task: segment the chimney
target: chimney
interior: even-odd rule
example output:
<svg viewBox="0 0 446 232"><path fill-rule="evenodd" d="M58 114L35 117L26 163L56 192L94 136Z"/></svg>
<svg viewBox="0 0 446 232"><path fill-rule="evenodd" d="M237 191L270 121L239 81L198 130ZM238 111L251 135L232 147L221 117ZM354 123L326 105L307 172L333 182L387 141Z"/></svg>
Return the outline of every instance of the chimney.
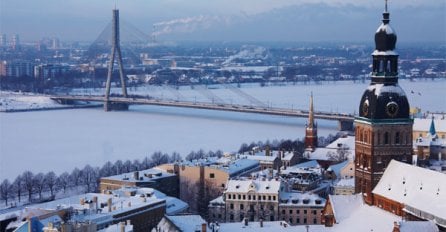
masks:
<svg viewBox="0 0 446 232"><path fill-rule="evenodd" d="M98 207L98 197L96 196L93 197L93 203L95 204L95 208L97 211Z"/></svg>
<svg viewBox="0 0 446 232"><path fill-rule="evenodd" d="M125 222L120 222L120 232L125 232Z"/></svg>
<svg viewBox="0 0 446 232"><path fill-rule="evenodd" d="M244 218L244 225L247 226L248 226L248 219L246 218Z"/></svg>
<svg viewBox="0 0 446 232"><path fill-rule="evenodd" d="M260 223L260 227L263 228L263 219L261 217L259 221Z"/></svg>
<svg viewBox="0 0 446 232"><path fill-rule="evenodd" d="M109 212L113 211L111 210L112 208L112 198L109 198L107 201L108 212Z"/></svg>
<svg viewBox="0 0 446 232"><path fill-rule="evenodd" d="M400 232L400 226L398 222L394 221L394 225L393 230L392 232Z"/></svg>
<svg viewBox="0 0 446 232"><path fill-rule="evenodd" d="M134 178L135 180L139 180L139 171L135 171L134 174Z"/></svg>
<svg viewBox="0 0 446 232"><path fill-rule="evenodd" d="M207 231L207 227L206 223L202 223L202 224L201 228L202 226L201 232L206 232Z"/></svg>

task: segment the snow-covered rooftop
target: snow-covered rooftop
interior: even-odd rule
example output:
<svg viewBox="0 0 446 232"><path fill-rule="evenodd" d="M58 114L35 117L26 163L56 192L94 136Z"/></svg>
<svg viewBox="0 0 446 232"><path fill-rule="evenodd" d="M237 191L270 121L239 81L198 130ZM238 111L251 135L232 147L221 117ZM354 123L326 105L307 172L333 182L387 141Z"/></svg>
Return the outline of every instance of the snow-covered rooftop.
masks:
<svg viewBox="0 0 446 232"><path fill-rule="evenodd" d="M374 189L373 193L404 204L406 210L412 211L413 209L425 212L441 219L446 223L446 174L415 166L404 163L398 161L392 160L387 167L382 177Z"/></svg>
<svg viewBox="0 0 446 232"><path fill-rule="evenodd" d="M305 232L309 231L312 232L324 232L329 231L329 228L325 227L322 225L308 225L308 231L306 226L290 226L287 222L283 221L263 221L263 227L260 226L260 222L248 222L248 225L245 225L244 222L225 223L221 223L217 226L214 226L219 228L218 232L233 232L237 231L250 232L273 232L271 231L278 232L282 231Z"/></svg>
<svg viewBox="0 0 446 232"><path fill-rule="evenodd" d="M166 216L166 218L172 222L180 231L185 232L194 232L198 230L201 231L201 228L202 224L206 224L206 222L201 216L197 215L179 215L177 216Z"/></svg>
<svg viewBox="0 0 446 232"><path fill-rule="evenodd" d="M354 187L355 185L355 178L343 178L339 180L335 185L335 186L344 187Z"/></svg>
<svg viewBox="0 0 446 232"><path fill-rule="evenodd" d="M372 85L370 85L367 89L371 91L373 91L373 89L376 96L380 96L381 94L381 92L390 93L395 93L399 95L400 96L406 96L406 95L404 91L398 84L394 85L376 84Z"/></svg>
<svg viewBox="0 0 446 232"><path fill-rule="evenodd" d="M424 131L428 132L429 131L432 120L431 118L414 118L413 131ZM435 129L437 133L440 132L446 132L446 119L439 119L435 118L434 121Z"/></svg>
<svg viewBox="0 0 446 232"><path fill-rule="evenodd" d="M399 224L399 226L400 232L422 232L420 231L427 232L438 232L439 230L437 226L431 221L401 221Z"/></svg>
<svg viewBox="0 0 446 232"><path fill-rule="evenodd" d="M278 193L281 189L282 184L280 180L277 180L274 179L270 180L229 180L227 186L226 192L229 193L246 193L250 191L253 191L259 193Z"/></svg>
<svg viewBox="0 0 446 232"><path fill-rule="evenodd" d="M134 182L145 182L154 180L168 177L175 176L174 174L170 173L158 168L152 168L150 169L134 172L125 173L117 175L106 177L100 178L103 179L116 180ZM138 179L135 179L135 173L138 173Z"/></svg>
<svg viewBox="0 0 446 232"><path fill-rule="evenodd" d="M284 205L303 206L320 207L324 207L326 199L320 197L316 194L307 193L291 192L281 192L279 198L280 196L280 205Z"/></svg>
<svg viewBox="0 0 446 232"><path fill-rule="evenodd" d="M337 223L333 225L329 231L334 232L357 231L393 231L393 226L395 221L399 221L400 217L385 211L374 206L370 206L364 203L362 195L359 194L355 195L330 195L329 199L332 205L334 214Z"/></svg>
<svg viewBox="0 0 446 232"><path fill-rule="evenodd" d="M340 163L329 166L328 170L331 171L333 171L337 177L337 178L341 178L341 177L340 173L343 168L348 165L350 161L348 160L346 160Z"/></svg>

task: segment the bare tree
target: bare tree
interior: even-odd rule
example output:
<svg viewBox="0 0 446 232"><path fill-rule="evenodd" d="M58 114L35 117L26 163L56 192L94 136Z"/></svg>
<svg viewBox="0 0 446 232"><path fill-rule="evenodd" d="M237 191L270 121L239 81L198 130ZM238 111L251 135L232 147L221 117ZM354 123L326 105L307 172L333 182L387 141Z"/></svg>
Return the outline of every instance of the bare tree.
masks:
<svg viewBox="0 0 446 232"><path fill-rule="evenodd" d="M5 200L5 204L7 207L8 203L9 195L10 195L11 191L11 184L8 179L5 179L0 185L0 193L1 199Z"/></svg>
<svg viewBox="0 0 446 232"><path fill-rule="evenodd" d="M114 164L115 170L116 168L116 173L118 174L122 174L123 172L123 162L121 160L117 160Z"/></svg>
<svg viewBox="0 0 446 232"><path fill-rule="evenodd" d="M20 203L21 201L21 195L23 187L23 180L21 175L17 176L12 185L13 189L17 195L17 198Z"/></svg>
<svg viewBox="0 0 446 232"><path fill-rule="evenodd" d="M34 183L33 178L34 180L34 175L33 173L29 171L26 171L22 174L23 182L25 188L28 193L28 199L30 203L31 201L34 188Z"/></svg>
<svg viewBox="0 0 446 232"><path fill-rule="evenodd" d="M110 161L109 161L105 163L100 170L100 174L102 177L106 177L114 175L116 173L113 165Z"/></svg>
<svg viewBox="0 0 446 232"><path fill-rule="evenodd" d="M44 189L46 184L45 181L45 177L43 173L39 173L34 176L33 180L35 188L37 191L39 195L39 199L42 199L42 193Z"/></svg>
<svg viewBox="0 0 446 232"><path fill-rule="evenodd" d="M82 171L82 181L83 183L86 187L86 192L90 192L96 188L98 179L99 177L99 170L97 169L92 168L90 165L86 165Z"/></svg>
<svg viewBox="0 0 446 232"><path fill-rule="evenodd" d="M139 160L140 159L135 159L132 164L132 171L135 171L142 170L141 166L142 168L142 166Z"/></svg>
<svg viewBox="0 0 446 232"><path fill-rule="evenodd" d="M82 174L80 170L77 168L75 168L71 173L70 178L72 182L74 185L75 186L79 186Z"/></svg>
<svg viewBox="0 0 446 232"><path fill-rule="evenodd" d="M149 157L145 157L142 162L141 165L143 170L144 169L148 169L153 166L153 164Z"/></svg>
<svg viewBox="0 0 446 232"><path fill-rule="evenodd" d="M56 190L57 184L56 186L57 180L56 174L52 171L45 175L45 183L49 190L50 190L51 196L54 196L54 191Z"/></svg>
<svg viewBox="0 0 446 232"><path fill-rule="evenodd" d="M70 174L69 176L68 172L65 172L61 174L57 179L57 186L62 189L63 189L64 193L66 193L66 190L70 182Z"/></svg>
<svg viewBox="0 0 446 232"><path fill-rule="evenodd" d="M157 165L168 163L169 157L167 154L164 154L158 151L159 152L154 152L151 157L152 161L153 162L155 166L159 166Z"/></svg>
<svg viewBox="0 0 446 232"><path fill-rule="evenodd" d="M131 172L132 170L132 162L130 160L126 160L123 165L123 172L126 173Z"/></svg>
<svg viewBox="0 0 446 232"><path fill-rule="evenodd" d="M169 161L170 163L173 162L181 161L182 159L180 154L176 152L173 152L169 158Z"/></svg>

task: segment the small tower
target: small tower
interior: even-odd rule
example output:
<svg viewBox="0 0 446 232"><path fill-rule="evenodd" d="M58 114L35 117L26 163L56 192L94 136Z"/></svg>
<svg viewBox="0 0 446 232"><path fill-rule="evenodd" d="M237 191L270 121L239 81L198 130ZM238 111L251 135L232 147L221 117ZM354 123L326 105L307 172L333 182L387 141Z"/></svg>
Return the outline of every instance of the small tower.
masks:
<svg viewBox="0 0 446 232"><path fill-rule="evenodd" d="M412 164L412 129L413 121L409 115L410 107L407 97L403 89L398 85L398 55L395 49L397 38L395 31L389 24L390 20L386 1L385 10L383 14L382 24L378 28L375 34L375 49L372 55L373 60L371 78L371 83L364 92L360 101L359 108L359 116L355 118L355 192L363 194L364 200L367 204L374 205L374 199L372 192L382 176L384 171L391 160L393 159L410 164Z"/></svg>
<svg viewBox="0 0 446 232"><path fill-rule="evenodd" d="M310 101L310 106L309 111L308 124L306 125L305 138L305 148L310 151L314 151L317 146L318 137L317 136L317 125L314 121L314 116L313 99L313 95L311 92Z"/></svg>

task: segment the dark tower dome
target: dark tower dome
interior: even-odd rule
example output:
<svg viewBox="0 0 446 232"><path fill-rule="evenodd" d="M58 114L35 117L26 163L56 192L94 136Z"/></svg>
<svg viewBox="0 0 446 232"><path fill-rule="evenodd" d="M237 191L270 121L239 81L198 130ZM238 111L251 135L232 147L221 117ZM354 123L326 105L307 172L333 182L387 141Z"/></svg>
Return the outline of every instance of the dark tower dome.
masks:
<svg viewBox="0 0 446 232"><path fill-rule="evenodd" d="M369 86L365 91L361 99L359 108L360 116L366 118L374 120L375 119L404 119L410 117L410 108L408 100L404 91L398 84L392 84L388 85L382 84L375 84Z"/></svg>
<svg viewBox="0 0 446 232"><path fill-rule="evenodd" d="M396 42L397 40L397 36L394 29L390 26L389 21L390 23L389 14L387 11L383 13L383 18L382 23L377 30L375 34L375 47L376 51L391 51L395 49Z"/></svg>

